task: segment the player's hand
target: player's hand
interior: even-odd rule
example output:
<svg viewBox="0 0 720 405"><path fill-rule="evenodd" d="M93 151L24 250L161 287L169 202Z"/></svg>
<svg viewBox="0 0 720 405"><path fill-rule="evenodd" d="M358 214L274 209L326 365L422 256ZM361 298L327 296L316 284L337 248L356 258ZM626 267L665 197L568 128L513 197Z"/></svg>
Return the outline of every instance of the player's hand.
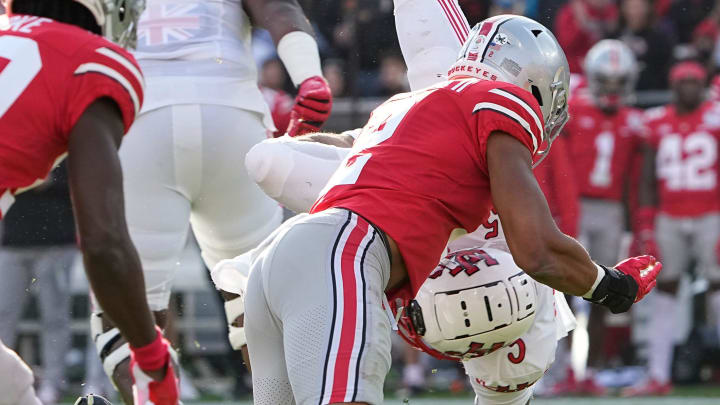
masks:
<svg viewBox="0 0 720 405"><path fill-rule="evenodd" d="M328 84L325 79L319 76L315 76L305 80L300 84L294 106L291 112L287 133L292 137L312 132L318 132L323 124L329 117L332 106L332 95Z"/></svg>
<svg viewBox="0 0 720 405"><path fill-rule="evenodd" d="M133 397L135 405L179 405L179 381L176 375L169 351L169 343L158 329L158 338L152 344L137 349L131 348L131 362L130 367L133 380Z"/></svg>
<svg viewBox="0 0 720 405"><path fill-rule="evenodd" d="M655 257L646 255L628 258L614 266L615 269L633 278L637 284L638 288L634 302L638 302L656 286L656 278L662 267L662 263L657 261Z"/></svg>

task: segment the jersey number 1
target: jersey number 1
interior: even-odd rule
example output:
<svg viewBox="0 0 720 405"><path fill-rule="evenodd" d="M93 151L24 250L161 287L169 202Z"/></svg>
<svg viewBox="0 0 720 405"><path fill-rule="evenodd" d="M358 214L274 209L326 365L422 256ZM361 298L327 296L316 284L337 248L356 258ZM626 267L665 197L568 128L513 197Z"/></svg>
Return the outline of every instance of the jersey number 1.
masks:
<svg viewBox="0 0 720 405"><path fill-rule="evenodd" d="M0 119L25 90L42 68L42 61L37 43L33 40L28 38L8 35L0 36L0 90ZM6 59L8 61L2 69L2 66Z"/></svg>

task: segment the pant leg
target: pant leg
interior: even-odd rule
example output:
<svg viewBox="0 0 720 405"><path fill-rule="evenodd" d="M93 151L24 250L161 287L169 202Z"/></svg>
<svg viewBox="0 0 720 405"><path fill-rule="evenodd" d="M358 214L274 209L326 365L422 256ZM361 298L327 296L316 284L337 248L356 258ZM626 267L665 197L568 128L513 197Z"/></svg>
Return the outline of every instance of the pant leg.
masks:
<svg viewBox="0 0 720 405"><path fill-rule="evenodd" d="M20 358L15 352L7 348L0 339L0 405L43 405L36 396L33 387L34 378L31 369Z"/></svg>
<svg viewBox="0 0 720 405"><path fill-rule="evenodd" d="M34 272L40 293L37 295L42 319L42 355L44 370L42 382L60 390L68 383L65 379L65 356L70 347L71 340L70 321L70 275L72 266L77 256L77 250L73 245L60 247L32 249L36 255Z"/></svg>
<svg viewBox="0 0 720 405"><path fill-rule="evenodd" d="M141 114L126 136L120 150L124 179L126 217L131 238L140 256L143 268L150 309L156 311L167 309L174 275L187 239L190 213L190 198L200 181L197 171L200 116L192 111L177 110L173 107L164 107Z"/></svg>
<svg viewBox="0 0 720 405"><path fill-rule="evenodd" d="M417 90L428 86L445 79L448 69L455 61L469 31L469 25L456 0L441 1L433 0L394 0L395 8L395 22L399 44L408 69L407 74L411 90Z"/></svg>
<svg viewBox="0 0 720 405"><path fill-rule="evenodd" d="M31 282L31 273L27 267L28 263L22 250L4 247L0 249L0 268L2 272L2 282L0 282L0 340L6 342L12 346L16 339L16 330L18 322L30 294L29 289Z"/></svg>
<svg viewBox="0 0 720 405"><path fill-rule="evenodd" d="M245 329L252 372L253 395L254 405L296 405L288 376L283 345L283 337L280 322L270 311L264 291L262 274L259 270L252 272L248 281L247 293L245 297Z"/></svg>
<svg viewBox="0 0 720 405"><path fill-rule="evenodd" d="M282 223L282 211L279 204L266 195L248 175L243 162L248 151L256 144L264 139L266 132L260 114L240 109L214 105L201 105L200 109L202 138L200 174L202 181L193 197L193 202L191 219L195 235L201 248L206 265L211 269L220 260L233 258L253 248Z"/></svg>
<svg viewBox="0 0 720 405"><path fill-rule="evenodd" d="M266 305L282 334L282 346L262 353L284 352L287 375L296 401L299 405L353 402L382 403L384 379L390 367L390 322L381 305L383 291L389 277L389 258L377 232L356 215L344 210L329 210L322 213L310 215L292 224L286 232L281 232L256 263L251 279L262 273L262 282L251 282L248 288L246 312L249 327L252 319L262 318L265 306L255 305L251 297L259 294L258 289L263 288ZM254 350L253 342L262 341L263 336L257 328L264 327L271 322L267 321L247 331L251 357ZM254 389L263 389L263 385L256 377L255 361L251 359L253 366ZM265 378L281 378L264 370L260 374ZM259 366L265 368L266 361Z"/></svg>
<svg viewBox="0 0 720 405"><path fill-rule="evenodd" d="M720 265L719 267L716 248L720 235L720 214L709 214L697 218L694 222L694 231L692 237L693 252L698 262L698 275L702 276L712 283L717 285L720 281Z"/></svg>
<svg viewBox="0 0 720 405"><path fill-rule="evenodd" d="M669 282L678 282L683 273L687 271L693 253L692 249L691 240L687 234L683 226L685 219L672 217L662 214L658 214L656 220L656 239L660 252L663 268L657 278L658 282L668 281Z"/></svg>

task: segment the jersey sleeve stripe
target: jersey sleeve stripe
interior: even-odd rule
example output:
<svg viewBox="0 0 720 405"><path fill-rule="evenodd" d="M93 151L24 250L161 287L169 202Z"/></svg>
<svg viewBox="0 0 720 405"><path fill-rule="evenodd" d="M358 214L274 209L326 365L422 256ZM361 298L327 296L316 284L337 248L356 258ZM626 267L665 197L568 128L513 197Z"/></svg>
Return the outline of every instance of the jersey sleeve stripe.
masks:
<svg viewBox="0 0 720 405"><path fill-rule="evenodd" d="M444 13L458 40L462 44L464 41L462 31L453 17L447 5L444 0L438 0L438 3L442 9Z"/></svg>
<svg viewBox="0 0 720 405"><path fill-rule="evenodd" d="M544 127L540 119L534 109L525 101L511 92L500 88L496 88L489 91L489 92L506 98L516 103L522 107L532 118L536 126L539 130L541 140L544 136Z"/></svg>
<svg viewBox="0 0 720 405"><path fill-rule="evenodd" d="M136 91L129 81L121 74L108 66L96 63L86 63L79 66L75 71L75 75L90 73L100 73L113 79L123 86L129 94L134 106L135 114L137 114L140 107L140 103L138 95Z"/></svg>
<svg viewBox="0 0 720 405"><path fill-rule="evenodd" d="M501 114L511 119L521 125L530 136L532 140L533 144L533 154L537 152L538 146L538 139L534 136L529 123L523 118L515 112L505 107L498 104L487 102L483 102L475 105L473 113L484 110L491 110Z"/></svg>
<svg viewBox="0 0 720 405"><path fill-rule="evenodd" d="M96 52L109 58L113 59L124 67L133 75L140 85L140 87L144 89L144 78L142 74L138 68L124 56L110 49L105 47L97 48Z"/></svg>

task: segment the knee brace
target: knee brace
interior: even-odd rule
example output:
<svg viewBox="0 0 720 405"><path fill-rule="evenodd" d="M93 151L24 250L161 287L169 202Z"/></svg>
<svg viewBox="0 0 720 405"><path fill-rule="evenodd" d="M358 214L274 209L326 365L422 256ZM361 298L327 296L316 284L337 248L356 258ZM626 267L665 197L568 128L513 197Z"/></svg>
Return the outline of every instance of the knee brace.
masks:
<svg viewBox="0 0 720 405"><path fill-rule="evenodd" d="M3 345L0 340L0 394L0 405L15 405L19 404L42 405L37 398L33 387L34 379L32 372L28 366L24 363L16 353Z"/></svg>
<svg viewBox="0 0 720 405"><path fill-rule="evenodd" d="M238 317L244 314L244 298L240 295L239 297L226 301L224 305L229 329L228 337L231 345L234 350L240 350L243 346L247 344L244 328L235 326L233 324Z"/></svg>

